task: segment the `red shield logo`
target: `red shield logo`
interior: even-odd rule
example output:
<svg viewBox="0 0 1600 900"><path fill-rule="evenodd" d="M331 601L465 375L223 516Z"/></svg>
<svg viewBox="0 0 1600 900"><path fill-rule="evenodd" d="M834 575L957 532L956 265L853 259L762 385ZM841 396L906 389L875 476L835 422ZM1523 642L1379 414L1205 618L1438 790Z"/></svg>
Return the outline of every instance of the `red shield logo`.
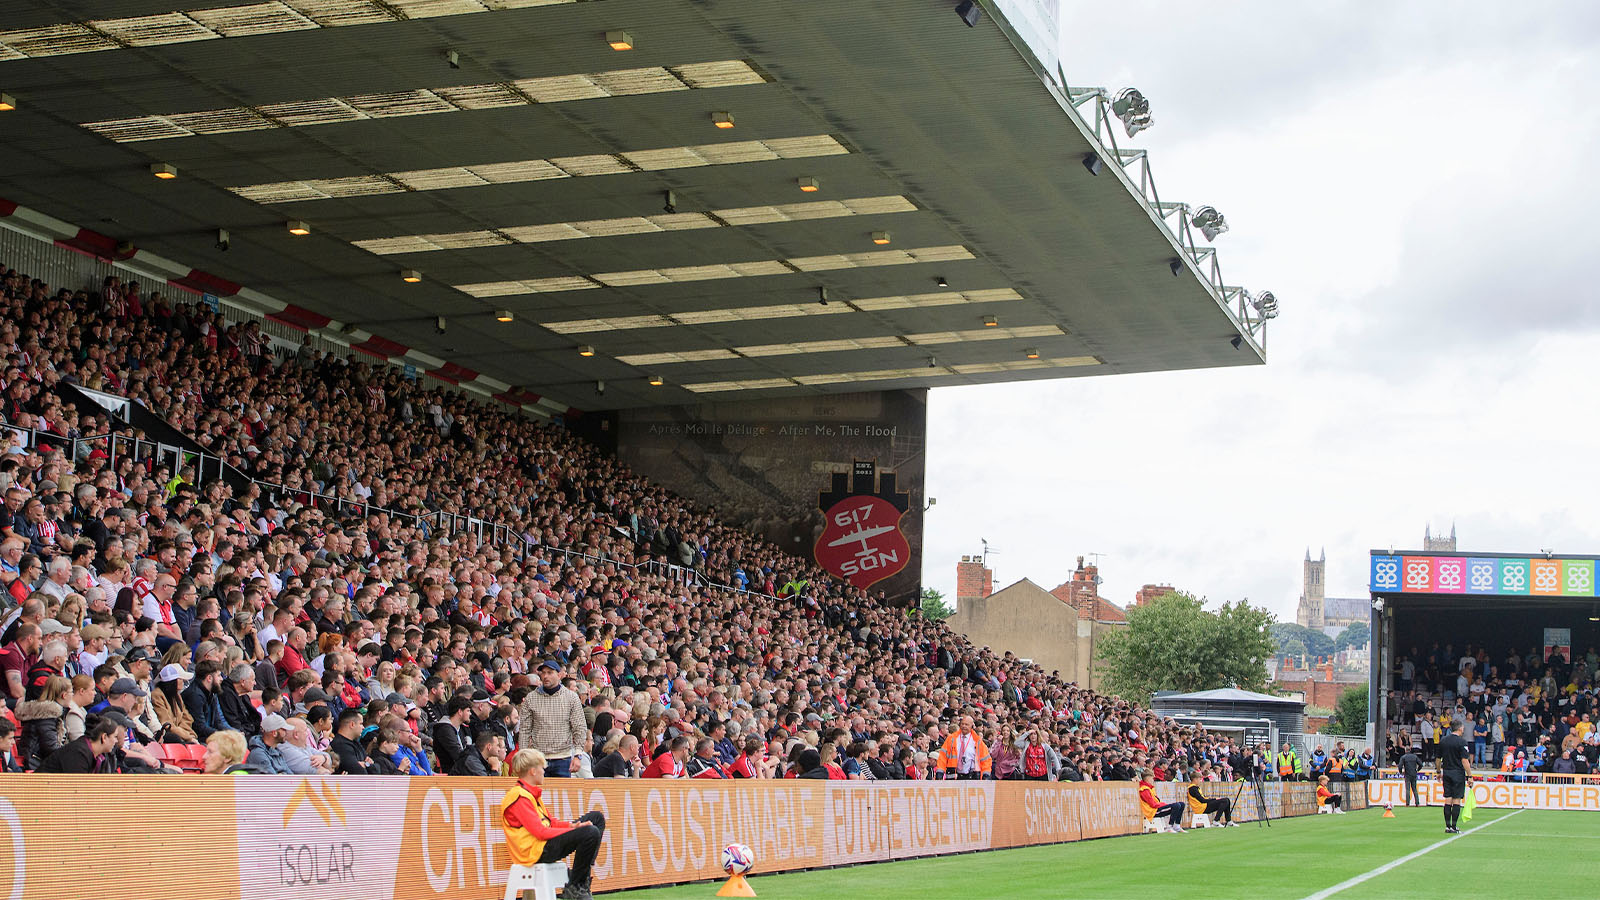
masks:
<svg viewBox="0 0 1600 900"><path fill-rule="evenodd" d="M832 574L845 579L858 588L866 588L903 570L910 561L910 545L898 526L904 513L885 498L866 495L844 498L826 511L827 524L814 548L815 560Z"/></svg>

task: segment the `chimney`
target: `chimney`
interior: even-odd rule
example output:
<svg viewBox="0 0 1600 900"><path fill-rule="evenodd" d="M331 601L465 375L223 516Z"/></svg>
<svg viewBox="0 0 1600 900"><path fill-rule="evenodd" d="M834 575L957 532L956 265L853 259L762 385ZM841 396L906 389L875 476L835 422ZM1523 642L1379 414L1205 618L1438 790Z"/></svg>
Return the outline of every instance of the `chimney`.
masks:
<svg viewBox="0 0 1600 900"><path fill-rule="evenodd" d="M984 566L982 557L977 555L963 555L957 566L956 603L958 609L969 600L986 598L992 594L992 571Z"/></svg>

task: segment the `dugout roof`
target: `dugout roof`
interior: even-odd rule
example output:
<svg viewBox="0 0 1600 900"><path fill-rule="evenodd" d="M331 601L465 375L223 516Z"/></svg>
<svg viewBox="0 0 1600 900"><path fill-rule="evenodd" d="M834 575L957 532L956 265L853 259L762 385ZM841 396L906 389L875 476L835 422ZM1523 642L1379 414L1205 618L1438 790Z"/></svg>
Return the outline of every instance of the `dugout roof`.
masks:
<svg viewBox="0 0 1600 900"><path fill-rule="evenodd" d="M1092 177L1080 161L1099 144L991 6L978 28L966 28L943 0L760 2L749 0L205 0L15 0L0 28L0 90L20 100L0 122L0 197L44 214L31 227L51 237L48 216L197 270L189 286L242 297L283 319L494 394L591 409L1262 363L1265 355L1226 304L1195 266L1168 271L1180 250L1156 211L1118 166ZM606 34L625 30L635 49L613 51ZM152 178L151 165L176 166L177 179ZM287 222L305 221L311 234L291 236ZM215 247L218 227L231 233L227 251Z"/></svg>

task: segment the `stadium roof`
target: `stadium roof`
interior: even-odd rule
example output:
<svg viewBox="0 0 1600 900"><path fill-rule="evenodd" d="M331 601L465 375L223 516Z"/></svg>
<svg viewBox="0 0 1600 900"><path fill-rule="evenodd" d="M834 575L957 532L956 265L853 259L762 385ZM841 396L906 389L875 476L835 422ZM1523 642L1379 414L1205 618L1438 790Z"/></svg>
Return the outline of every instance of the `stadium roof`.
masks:
<svg viewBox="0 0 1600 900"><path fill-rule="evenodd" d="M1245 690L1232 688L1224 688L1181 694L1158 694L1156 699L1160 701L1173 702L1221 702L1244 703L1275 703L1290 704L1298 706L1303 705L1302 701Z"/></svg>
<svg viewBox="0 0 1600 900"><path fill-rule="evenodd" d="M228 4L227 0L23 0L9 5L0 40L0 89L20 102L0 123L0 197L39 212L34 231L51 216L198 271L178 283L232 296L280 318L493 393L598 408L1263 363L1265 353L1195 262L1172 274L1181 247L1129 173L1111 164L1096 178L1081 162L1105 147L993 14L967 29L943 2L818 0L802 3L699 0L293 0ZM606 34L625 30L633 50L612 50ZM176 179L152 178L152 164L177 167ZM307 223L309 236L290 235L290 220Z"/></svg>

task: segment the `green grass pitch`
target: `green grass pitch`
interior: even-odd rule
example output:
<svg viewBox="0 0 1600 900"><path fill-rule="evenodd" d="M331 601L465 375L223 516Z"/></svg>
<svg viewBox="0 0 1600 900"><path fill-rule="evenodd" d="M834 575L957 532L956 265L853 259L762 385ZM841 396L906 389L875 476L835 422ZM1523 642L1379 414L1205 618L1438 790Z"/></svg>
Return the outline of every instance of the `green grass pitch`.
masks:
<svg viewBox="0 0 1600 900"><path fill-rule="evenodd" d="M751 886L762 900L888 900L944 898L1020 900L1070 898L1165 900L1232 898L1267 900L1481 897L1593 898L1600 857L1600 813L1479 809L1462 827L1463 836L1356 884L1321 894L1444 840L1442 812L1436 808L1396 808L1394 819L1383 819L1380 809L1273 821L1270 830L1252 823L1237 828L1192 830L1182 835L1156 834L750 878ZM619 900L670 900L713 897L719 885L703 883L620 893Z"/></svg>

